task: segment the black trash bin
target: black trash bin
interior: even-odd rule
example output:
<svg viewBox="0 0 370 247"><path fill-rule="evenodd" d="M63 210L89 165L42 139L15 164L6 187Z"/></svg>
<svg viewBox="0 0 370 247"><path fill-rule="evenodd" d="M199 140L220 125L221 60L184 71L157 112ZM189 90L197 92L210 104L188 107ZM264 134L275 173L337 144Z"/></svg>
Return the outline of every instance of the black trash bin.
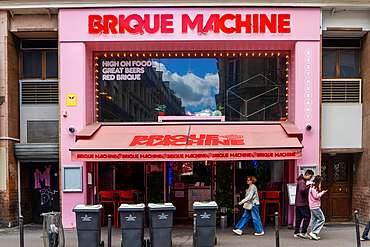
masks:
<svg viewBox="0 0 370 247"><path fill-rule="evenodd" d="M173 211L176 210L172 203L157 203L159 204L149 203L148 206L150 214L150 240L147 244L148 246L157 247L168 247L172 246L172 237L173 215Z"/></svg>
<svg viewBox="0 0 370 247"><path fill-rule="evenodd" d="M196 226L197 233L197 247L212 247L217 244L216 231L216 210L218 207L217 203L213 201L209 202L194 202L193 205L194 210L197 215L197 228Z"/></svg>
<svg viewBox="0 0 370 247"><path fill-rule="evenodd" d="M101 241L101 212L104 206L100 205L77 205L73 210L76 215L76 224L78 239L78 247L104 247L104 241Z"/></svg>
<svg viewBox="0 0 370 247"><path fill-rule="evenodd" d="M121 247L139 247L146 246L144 239L144 214L145 204L121 204L118 210L120 213L120 219L122 232L122 236Z"/></svg>

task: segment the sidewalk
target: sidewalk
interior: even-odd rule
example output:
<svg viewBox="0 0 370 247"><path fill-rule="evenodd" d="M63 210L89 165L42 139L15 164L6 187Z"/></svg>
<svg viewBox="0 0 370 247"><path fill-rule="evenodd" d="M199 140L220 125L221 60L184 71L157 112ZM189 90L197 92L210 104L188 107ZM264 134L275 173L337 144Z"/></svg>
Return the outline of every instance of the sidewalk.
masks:
<svg viewBox="0 0 370 247"><path fill-rule="evenodd" d="M293 238L293 231L284 226L280 230L280 246L285 247L295 247L305 245L311 245L327 247L340 246L356 246L356 236L354 223L350 222L349 223L337 224L333 223L325 225L320 235L323 238L319 241L299 238ZM252 226L245 230L242 236L235 235L230 227L224 230L217 228L217 246L225 246L229 247L234 246L276 246L275 234L275 230L273 226L267 226L265 232L265 236L254 236L254 230ZM42 226L38 225L26 225L24 230L25 236L25 247L43 247L42 230ZM192 228L174 228L172 238L174 247L192 247ZM0 246L12 247L19 246L19 227L13 228L0 229ZM77 247L77 234L75 229L65 229L65 233L66 247ZM119 247L121 240L121 229L113 229L112 234L112 247ZM107 227L102 227L102 239L107 247ZM148 238L149 234L148 227L145 230L145 238ZM370 242L361 242L362 246L370 246ZM360 225L360 233L362 233L364 226Z"/></svg>

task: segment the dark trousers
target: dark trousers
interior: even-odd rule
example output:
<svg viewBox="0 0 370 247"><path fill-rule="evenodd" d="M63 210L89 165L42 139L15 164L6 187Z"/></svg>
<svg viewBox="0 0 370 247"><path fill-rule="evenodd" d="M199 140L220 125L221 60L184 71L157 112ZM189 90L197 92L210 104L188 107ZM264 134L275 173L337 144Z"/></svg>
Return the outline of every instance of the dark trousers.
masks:
<svg viewBox="0 0 370 247"><path fill-rule="evenodd" d="M299 231L302 220L303 219L304 219L302 227L301 233L306 233L311 217L309 206L296 206L296 215L295 230L294 234L296 234L300 232L301 231Z"/></svg>
<svg viewBox="0 0 370 247"><path fill-rule="evenodd" d="M362 237L362 238L366 238L368 235L370 228L370 220L369 220L363 232Z"/></svg>

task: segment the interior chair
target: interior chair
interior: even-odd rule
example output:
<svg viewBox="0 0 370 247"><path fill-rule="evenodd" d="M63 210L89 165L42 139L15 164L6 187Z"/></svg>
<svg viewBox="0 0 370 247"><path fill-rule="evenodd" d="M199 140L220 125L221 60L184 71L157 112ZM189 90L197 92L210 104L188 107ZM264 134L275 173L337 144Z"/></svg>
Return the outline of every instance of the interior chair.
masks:
<svg viewBox="0 0 370 247"><path fill-rule="evenodd" d="M141 191L139 190L135 189L130 191L134 192L133 193L135 196L135 193L139 193ZM136 203L139 203L139 196L140 195L136 194Z"/></svg>
<svg viewBox="0 0 370 247"><path fill-rule="evenodd" d="M278 206L279 220L279 230L281 227L281 211L280 209L281 207L279 199L280 193L279 191L265 191L265 198L264 207L263 217L262 221L263 227L265 226L265 222L266 216L271 217L275 217L275 213L271 214L273 213L267 214L266 212L267 204L275 204Z"/></svg>
<svg viewBox="0 0 370 247"><path fill-rule="evenodd" d="M116 207L116 203L114 193L114 191L100 191L100 204L103 205L103 220L102 222L104 227L104 225L105 217L109 215L109 214L112 215L114 221L113 225L114 223L115 228L119 227L117 225L116 218L118 214L117 211Z"/></svg>
<svg viewBox="0 0 370 247"><path fill-rule="evenodd" d="M119 197L118 208L122 203L133 204L134 204L133 195L133 191L131 190L127 191L119 191ZM116 219L117 225L118 227L119 221L119 214L117 214Z"/></svg>

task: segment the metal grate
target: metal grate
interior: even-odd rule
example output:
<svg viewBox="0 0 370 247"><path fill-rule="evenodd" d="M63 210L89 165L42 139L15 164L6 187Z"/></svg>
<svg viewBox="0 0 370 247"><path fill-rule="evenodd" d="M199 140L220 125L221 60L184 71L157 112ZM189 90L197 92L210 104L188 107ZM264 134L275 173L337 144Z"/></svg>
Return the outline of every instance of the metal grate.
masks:
<svg viewBox="0 0 370 247"><path fill-rule="evenodd" d="M348 179L348 166L347 162L343 161L345 162L340 162L334 163L334 171L333 178L334 176L334 181L347 181Z"/></svg>
<svg viewBox="0 0 370 247"><path fill-rule="evenodd" d="M22 87L21 85L22 93L22 104L58 104L58 81L22 81Z"/></svg>
<svg viewBox="0 0 370 247"><path fill-rule="evenodd" d="M361 103L361 85L362 79L322 79L322 103Z"/></svg>
<svg viewBox="0 0 370 247"><path fill-rule="evenodd" d="M323 164L321 167L321 175L324 181L327 181L327 166Z"/></svg>

